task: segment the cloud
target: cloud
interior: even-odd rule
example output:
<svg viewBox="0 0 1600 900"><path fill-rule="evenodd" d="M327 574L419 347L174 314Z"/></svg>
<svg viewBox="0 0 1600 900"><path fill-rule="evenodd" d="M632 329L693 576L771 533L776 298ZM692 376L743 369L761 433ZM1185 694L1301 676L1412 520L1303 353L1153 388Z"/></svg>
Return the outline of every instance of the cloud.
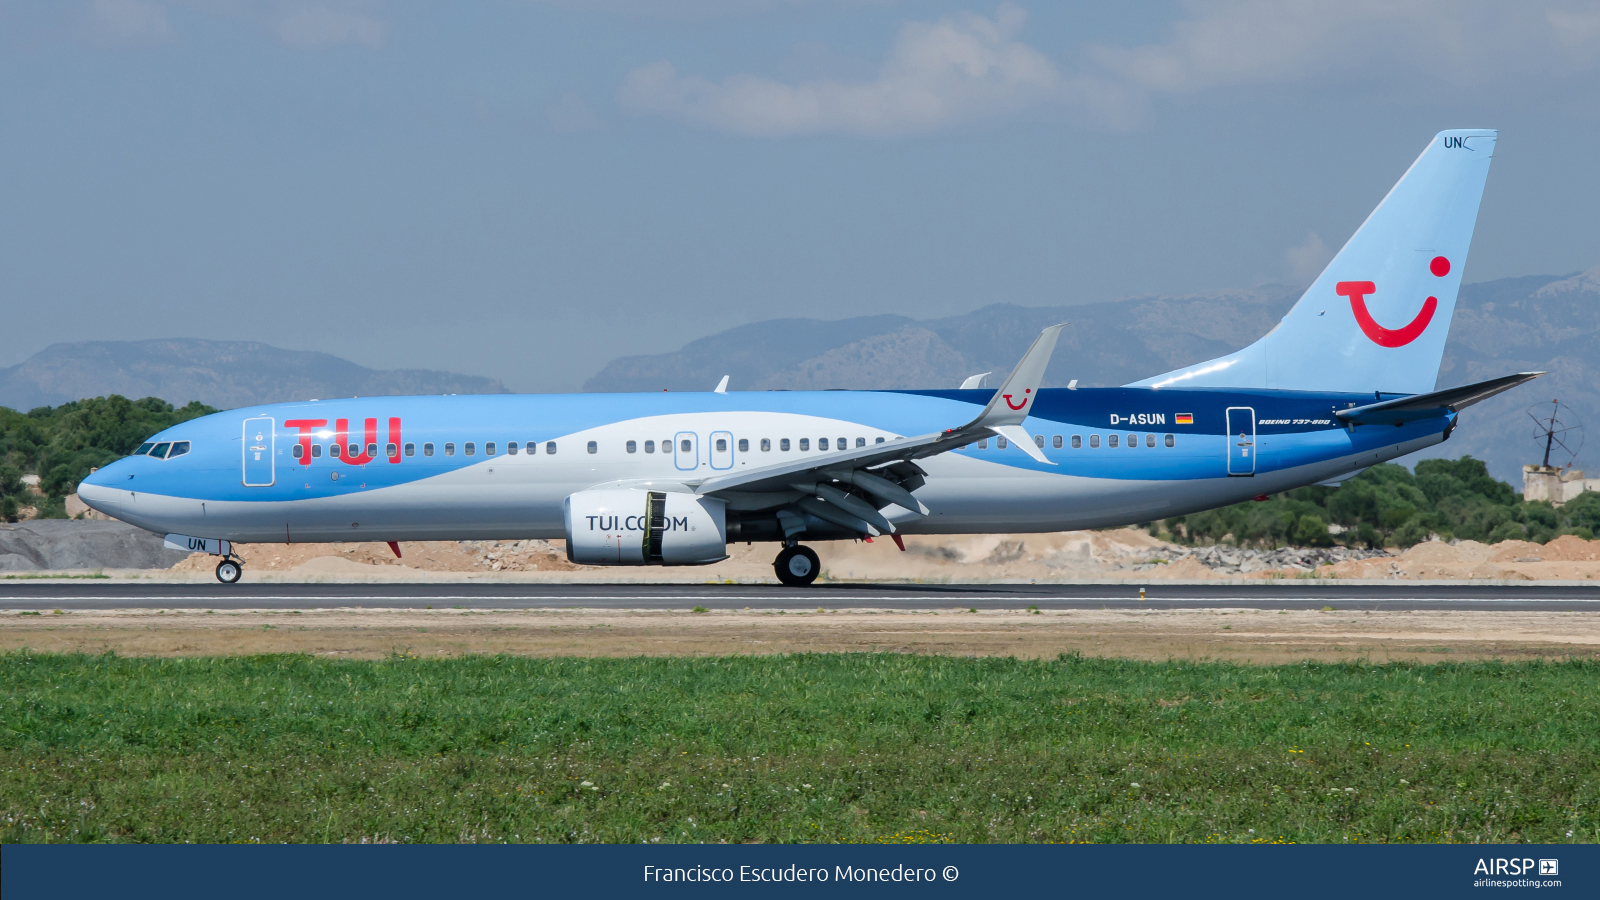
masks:
<svg viewBox="0 0 1600 900"><path fill-rule="evenodd" d="M559 134L565 135L600 129L605 123L591 106L579 95L569 92L561 97L558 101L547 108L546 115L553 129Z"/></svg>
<svg viewBox="0 0 1600 900"><path fill-rule="evenodd" d="M671 63L663 61L631 71L618 92L619 102L631 112L666 116L744 134L774 136L831 132L881 136L930 131L967 121L1012 113L1044 104L1090 104L1097 92L1094 84L1065 77L1050 58L1014 38L1026 19L1023 10L1005 3L993 19L969 13L904 25L875 80L852 82L820 79L792 85L753 75L735 75L718 83L696 75L681 75Z"/></svg>
<svg viewBox="0 0 1600 900"><path fill-rule="evenodd" d="M991 19L970 12L903 26L874 79L782 81L754 74L736 74L719 81L681 72L667 60L629 72L617 94L622 107L636 114L664 116L736 133L763 136L833 133L879 136L919 133L1041 109L1074 115L1087 125L1127 128L1145 116L1153 99L1242 86L1382 79L1388 90L1420 81L1431 93L1439 84L1477 86L1515 76L1567 74L1600 63L1600 3L1514 4L1476 0L1190 0L1163 42L1127 47L1085 46L1076 67L1066 67L1017 38L1026 13L1008 2ZM650 6L649 0L597 2L602 6ZM727 1L726 6L763 7L771 3ZM1396 79L1407 70L1417 78Z"/></svg>
<svg viewBox="0 0 1600 900"><path fill-rule="evenodd" d="M1507 4L1485 0L1343 0L1335 4L1312 0L1190 0L1188 18L1172 24L1167 42L1129 48L1093 46L1087 56L1128 85L1153 92L1186 93L1227 86L1300 81L1317 76L1360 77L1382 67L1408 68L1451 83L1473 84L1515 73L1544 72L1594 63L1600 44L1600 5L1581 12L1550 9L1531 3Z"/></svg>
<svg viewBox="0 0 1600 900"><path fill-rule="evenodd" d="M165 8L140 0L95 0L88 6L90 35L92 42L106 46L150 46L171 43L176 40L176 35L170 25Z"/></svg>
<svg viewBox="0 0 1600 900"><path fill-rule="evenodd" d="M320 49L347 44L356 44L374 47L383 45L387 29L383 22L370 16L333 10L323 6L312 6L291 11L277 23L277 36L286 45L300 49Z"/></svg>
<svg viewBox="0 0 1600 900"><path fill-rule="evenodd" d="M1322 272L1333 257L1334 253L1316 233L1312 231L1303 243L1298 246L1287 249L1284 254L1293 282L1299 284L1309 284Z"/></svg>
<svg viewBox="0 0 1600 900"><path fill-rule="evenodd" d="M806 7L839 7L868 5L885 6L896 0L538 0L544 4L580 12L607 14L632 18L678 21L700 21L712 19L743 18Z"/></svg>

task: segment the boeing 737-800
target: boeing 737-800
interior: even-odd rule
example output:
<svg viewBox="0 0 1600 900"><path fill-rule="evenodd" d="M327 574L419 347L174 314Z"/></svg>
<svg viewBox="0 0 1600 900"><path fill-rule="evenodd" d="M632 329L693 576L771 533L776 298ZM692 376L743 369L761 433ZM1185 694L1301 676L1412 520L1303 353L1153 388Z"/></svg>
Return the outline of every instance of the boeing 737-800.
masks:
<svg viewBox="0 0 1600 900"><path fill-rule="evenodd" d="M283 403L228 411L176 425L80 483L79 496L92 508L167 537L167 545L219 555L218 578L231 584L243 574L231 542L391 542L461 539L564 539L570 559L587 565L703 565L725 559L729 541L780 542L775 571L784 584L809 585L820 571L818 556L800 541L922 534L1053 531L1129 524L1192 512L1306 485L1330 482L1448 439L1462 408L1539 375L1525 372L1451 390L1435 391L1438 369L1497 135L1489 129L1440 132L1276 328L1243 350L1116 389L1045 389L1040 386L1062 324L1045 329L999 389L676 393L387 397Z"/></svg>

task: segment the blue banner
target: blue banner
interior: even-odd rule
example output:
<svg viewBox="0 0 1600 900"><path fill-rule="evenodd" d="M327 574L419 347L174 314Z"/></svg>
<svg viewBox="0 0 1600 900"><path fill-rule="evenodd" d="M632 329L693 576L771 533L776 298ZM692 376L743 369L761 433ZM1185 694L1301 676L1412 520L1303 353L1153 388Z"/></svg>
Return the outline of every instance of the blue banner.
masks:
<svg viewBox="0 0 1600 900"><path fill-rule="evenodd" d="M967 845L847 846L789 845L738 846L47 846L13 845L0 849L0 885L6 900L91 898L382 898L487 896L772 897L893 896L961 897L1023 891L1040 896L1350 898L1480 897L1554 890L1557 897L1600 897L1600 849L1592 845L1483 845L1251 846L1082 845L973 846Z"/></svg>

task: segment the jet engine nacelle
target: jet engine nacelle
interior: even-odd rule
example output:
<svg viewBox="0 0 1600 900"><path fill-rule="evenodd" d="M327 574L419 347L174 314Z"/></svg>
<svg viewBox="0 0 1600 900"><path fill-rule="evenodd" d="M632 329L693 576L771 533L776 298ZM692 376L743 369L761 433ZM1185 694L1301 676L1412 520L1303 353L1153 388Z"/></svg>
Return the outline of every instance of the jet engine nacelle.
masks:
<svg viewBox="0 0 1600 900"><path fill-rule="evenodd" d="M568 559L574 563L588 565L702 565L727 559L725 502L685 493L624 489L582 490L567 497L564 506Z"/></svg>

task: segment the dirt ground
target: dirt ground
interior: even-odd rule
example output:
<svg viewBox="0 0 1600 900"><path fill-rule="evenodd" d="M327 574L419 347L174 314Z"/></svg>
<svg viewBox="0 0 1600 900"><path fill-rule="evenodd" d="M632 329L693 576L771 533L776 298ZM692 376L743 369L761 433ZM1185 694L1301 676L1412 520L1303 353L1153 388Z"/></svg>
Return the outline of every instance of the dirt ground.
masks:
<svg viewBox="0 0 1600 900"><path fill-rule="evenodd" d="M1321 566L1313 572L1293 567L1229 574L1212 570L1178 548L1133 528L1110 531L905 537L906 552L899 552L890 541L813 543L823 563L823 579L838 582L978 583L1015 581L1044 583L1248 580L1283 578L1428 581L1591 581L1600 579L1600 542L1566 536L1542 545L1515 540L1498 544L1426 542L1388 556ZM404 543L400 559L383 543L278 544L236 545L248 582L531 582L776 583L772 563L776 544L729 545L730 559L707 567L581 567L567 561L562 541L520 540ZM216 557L197 554L167 570L105 570L113 578L212 583Z"/></svg>
<svg viewBox="0 0 1600 900"><path fill-rule="evenodd" d="M1266 663L1314 660L1426 661L1577 656L1600 657L1600 614L1576 612L1403 612L1214 610L986 611L793 610L779 611L421 610L328 610L288 611L145 610L0 613L0 649L172 656L293 652L340 658L379 658L395 653L425 657L504 653L538 656L646 656L828 652L906 652L977 656L1051 657L1064 653L1144 659L1201 658Z"/></svg>

